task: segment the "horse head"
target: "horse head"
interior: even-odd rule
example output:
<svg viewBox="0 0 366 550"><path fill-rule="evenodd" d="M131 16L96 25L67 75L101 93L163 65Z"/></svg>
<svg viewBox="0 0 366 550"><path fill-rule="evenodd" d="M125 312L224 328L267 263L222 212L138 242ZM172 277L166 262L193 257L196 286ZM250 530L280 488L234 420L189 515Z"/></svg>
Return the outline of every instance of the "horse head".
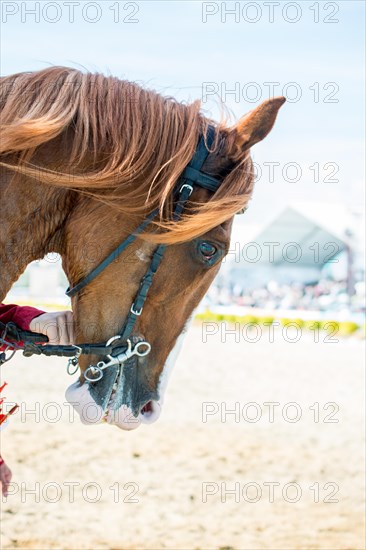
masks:
<svg viewBox="0 0 366 550"><path fill-rule="evenodd" d="M112 91L105 77L95 78L94 87L85 88L85 75L71 69L60 79L62 84L78 73L79 89L68 92L63 104L56 92L53 110L63 109L63 125L52 127L52 117L49 113L42 141L42 129L37 134L38 141L31 165L23 165L23 175L37 180L44 191L57 193L65 212L52 247L61 254L65 272L72 287L82 280L142 223L155 207L159 212L153 223L87 285L72 297L77 342L102 342L120 334L141 284L159 245L167 245L141 310L135 319L129 342L146 341L152 348L145 356L133 355L118 369L106 368L99 382L85 382L84 373L99 357L80 356L80 379L68 388L67 397L78 411L84 423L110 422L124 429L131 429L156 420L160 414L168 378L194 311L215 277L229 248L233 215L248 204L253 188L253 170L249 149L270 133L284 98L270 98L230 127L209 121L199 113L197 106L185 106L136 87L128 87L130 101L133 90L133 101L123 102L119 80ZM216 191L194 185L180 220L171 219L175 206L174 190L182 172L191 160L200 139L207 140L208 128L213 128L213 141L201 168L202 172L220 183ZM89 107L79 99L81 94L91 97ZM38 130L42 122L38 116Z"/></svg>

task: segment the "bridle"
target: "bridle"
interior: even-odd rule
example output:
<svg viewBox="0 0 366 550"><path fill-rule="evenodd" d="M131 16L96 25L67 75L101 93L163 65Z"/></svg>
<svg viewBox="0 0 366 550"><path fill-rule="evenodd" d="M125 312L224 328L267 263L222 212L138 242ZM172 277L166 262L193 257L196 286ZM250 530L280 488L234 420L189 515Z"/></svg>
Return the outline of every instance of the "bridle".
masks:
<svg viewBox="0 0 366 550"><path fill-rule="evenodd" d="M33 355L60 356L69 357L68 366L68 374L74 374L78 368L78 359L81 354L88 354L107 356L107 361L99 361L96 365L88 367L84 373L84 377L90 382L99 381L103 376L103 370L113 365L121 366L127 360L134 355L145 356L151 351L151 345L146 341L131 336L137 320L142 313L147 296L155 275L163 259L164 253L167 245L161 244L154 251L149 267L140 283L139 289L131 306L120 334L112 337L105 343L85 343L77 345L57 345L41 344L49 341L47 337L39 334L20 330L13 324L4 325L0 323L0 344L5 345L7 349L14 350L21 349L26 357ZM213 126L209 125L207 130L206 139L201 135L193 157L179 178L175 193L175 206L173 212L173 221L180 219L189 198L196 186L215 192L221 184L220 180L203 172L202 168L209 154L215 138L215 130ZM157 209L148 215L142 223L129 236L83 279L74 286L67 289L66 296L72 297L82 290L111 264L145 229L154 219L158 213ZM7 361L13 356L6 358L4 352L0 357L0 363ZM24 342L23 347L18 344L20 340Z"/></svg>

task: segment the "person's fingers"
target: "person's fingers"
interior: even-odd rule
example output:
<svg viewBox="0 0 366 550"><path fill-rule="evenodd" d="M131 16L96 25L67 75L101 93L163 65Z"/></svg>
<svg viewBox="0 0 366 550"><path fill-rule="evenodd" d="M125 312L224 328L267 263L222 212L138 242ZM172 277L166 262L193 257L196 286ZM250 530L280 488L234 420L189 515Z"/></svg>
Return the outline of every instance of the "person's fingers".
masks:
<svg viewBox="0 0 366 550"><path fill-rule="evenodd" d="M73 314L71 311L67 311L66 313L69 341L70 344L74 344L75 342L74 323L73 318Z"/></svg>
<svg viewBox="0 0 366 550"><path fill-rule="evenodd" d="M69 339L67 322L67 318L65 314L59 314L57 318L58 329L59 337L58 344L63 345L68 345L69 343Z"/></svg>
<svg viewBox="0 0 366 550"><path fill-rule="evenodd" d="M61 314L59 328L60 336L60 343L64 345L69 345L74 343L73 317L72 311L66 311Z"/></svg>
<svg viewBox="0 0 366 550"><path fill-rule="evenodd" d="M72 311L63 311L55 313L45 313L32 320L29 328L35 332L39 332L46 335L48 338L50 343L54 345L68 345L75 342L74 338L73 315Z"/></svg>
<svg viewBox="0 0 366 550"><path fill-rule="evenodd" d="M64 324L61 314L56 317L58 334L58 338L57 345L64 344L65 331Z"/></svg>
<svg viewBox="0 0 366 550"><path fill-rule="evenodd" d="M48 337L49 341L50 344L57 345L59 339L59 335L58 326L56 320L57 319L49 319L48 322L46 321L39 331L40 332Z"/></svg>

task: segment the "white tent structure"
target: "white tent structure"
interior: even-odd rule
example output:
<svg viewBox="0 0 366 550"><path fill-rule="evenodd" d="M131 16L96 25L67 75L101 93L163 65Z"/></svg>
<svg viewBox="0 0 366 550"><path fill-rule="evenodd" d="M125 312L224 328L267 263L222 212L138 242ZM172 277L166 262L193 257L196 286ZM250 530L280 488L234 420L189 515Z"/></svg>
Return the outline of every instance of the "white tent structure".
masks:
<svg viewBox="0 0 366 550"><path fill-rule="evenodd" d="M319 280L325 264L330 274L339 273L338 278L346 278L347 266L347 257L357 249L357 236L360 232L358 218L342 204L316 203L302 203L290 203L282 212L248 238L244 223L239 225L234 230L230 254L223 268L222 275L233 284L238 284L246 288L263 286L272 280L282 283L300 282L309 283ZM357 261L360 256L356 250Z"/></svg>

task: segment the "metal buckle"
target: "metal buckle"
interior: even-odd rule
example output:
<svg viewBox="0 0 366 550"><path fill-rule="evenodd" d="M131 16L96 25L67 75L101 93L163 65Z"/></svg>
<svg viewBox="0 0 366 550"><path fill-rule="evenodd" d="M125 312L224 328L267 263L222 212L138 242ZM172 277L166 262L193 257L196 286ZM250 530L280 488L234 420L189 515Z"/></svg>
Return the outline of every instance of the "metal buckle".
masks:
<svg viewBox="0 0 366 550"><path fill-rule="evenodd" d="M131 305L130 312L133 314L137 316L140 316L142 312L142 306L139 310L135 310L134 305L134 303Z"/></svg>
<svg viewBox="0 0 366 550"><path fill-rule="evenodd" d="M184 188L190 189L188 190L190 191L188 196L190 196L192 194L193 190L193 186L189 184L183 184L179 191L179 195L180 194L182 193Z"/></svg>

